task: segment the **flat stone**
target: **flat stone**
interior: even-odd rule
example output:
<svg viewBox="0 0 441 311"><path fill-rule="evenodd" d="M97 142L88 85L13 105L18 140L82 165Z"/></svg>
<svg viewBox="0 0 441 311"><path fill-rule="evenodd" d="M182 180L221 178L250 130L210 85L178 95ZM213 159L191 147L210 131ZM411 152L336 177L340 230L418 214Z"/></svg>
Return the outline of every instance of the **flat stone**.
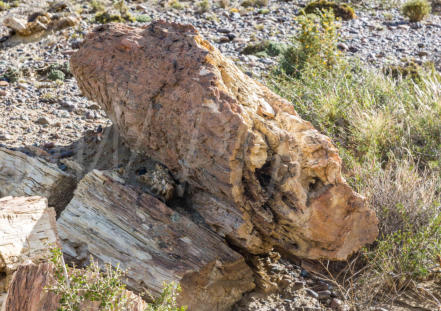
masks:
<svg viewBox="0 0 441 311"><path fill-rule="evenodd" d="M319 297L318 293L313 290L308 288L309 289L306 289L307 294L316 299L319 299Z"/></svg>

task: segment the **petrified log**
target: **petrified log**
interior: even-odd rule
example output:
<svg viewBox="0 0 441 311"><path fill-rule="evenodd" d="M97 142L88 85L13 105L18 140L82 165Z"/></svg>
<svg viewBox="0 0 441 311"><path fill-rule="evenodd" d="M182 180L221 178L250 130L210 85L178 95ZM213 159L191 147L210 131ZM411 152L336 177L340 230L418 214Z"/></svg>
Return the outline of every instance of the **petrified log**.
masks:
<svg viewBox="0 0 441 311"><path fill-rule="evenodd" d="M47 206L47 199L40 197L7 197L0 199L0 293L6 291L13 272L15 271L20 264L30 261L35 262L43 261L48 259L50 255L48 251L50 245L59 247L56 230L55 213L54 209Z"/></svg>
<svg viewBox="0 0 441 311"><path fill-rule="evenodd" d="M49 206L54 207L58 215L71 199L75 185L75 179L62 171L54 164L49 163L42 159L36 157L32 157L18 151L14 151L4 148L0 148L0 197L9 196L43 196L47 198Z"/></svg>
<svg viewBox="0 0 441 311"><path fill-rule="evenodd" d="M109 262L114 265L120 264L123 269L128 269L127 283L130 288L140 292L145 288L154 294L160 293L164 281L179 281L183 290L180 296L180 303L188 306L190 310L228 310L243 294L254 287L252 271L245 263L243 257L228 247L219 236L207 229L199 226L186 217L172 210L156 198L127 186L116 172L104 172L93 170L80 181L72 199L57 221L59 234L65 256L81 261L87 260L89 253L102 262Z"/></svg>
<svg viewBox="0 0 441 311"><path fill-rule="evenodd" d="M149 156L167 166L179 183L188 185L187 199L189 203L211 228L231 242L255 254L267 252L274 247L301 257L343 259L366 243L372 242L377 236L377 220L373 211L365 206L363 198L352 190L341 176L341 159L329 138L321 134L308 122L301 119L295 111L293 105L246 75L209 43L202 38L192 26L157 21L144 28L137 28L116 24L101 26L88 35L81 48L71 57L71 68L83 93L89 98L98 102L106 112L130 147Z"/></svg>
<svg viewBox="0 0 441 311"><path fill-rule="evenodd" d="M28 264L20 265L15 273L10 285L4 306L2 311L53 311L58 310L59 304L59 297L54 293L47 289L54 284L53 273L53 265L50 263ZM130 304L126 311L144 311L146 307L146 303L139 297L129 291L125 291L124 294L127 295ZM86 301L81 306L81 310L94 311L102 310L99 305L100 301Z"/></svg>

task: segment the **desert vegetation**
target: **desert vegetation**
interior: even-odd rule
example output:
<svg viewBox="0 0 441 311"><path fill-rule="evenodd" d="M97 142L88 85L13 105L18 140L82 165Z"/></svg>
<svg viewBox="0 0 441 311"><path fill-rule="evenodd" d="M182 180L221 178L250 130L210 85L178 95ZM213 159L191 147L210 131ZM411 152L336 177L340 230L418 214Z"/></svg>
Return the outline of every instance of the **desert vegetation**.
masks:
<svg viewBox="0 0 441 311"><path fill-rule="evenodd" d="M123 281L125 272L118 267L114 268L108 263L100 266L91 256L89 265L84 269L79 269L66 265L64 261L62 251L58 248L51 248L51 256L50 260L53 264L54 274L54 281L45 289L59 296L59 311L80 311L88 304L95 302L98 306L99 310L108 311L118 311L131 310L136 302L133 294L126 291L126 287ZM147 291L145 295L150 302L141 308L145 311L185 311L186 307L177 307L176 297L180 290L179 285L174 283L164 284L163 291L155 299Z"/></svg>
<svg viewBox="0 0 441 311"><path fill-rule="evenodd" d="M339 274L345 293L355 306L370 305L373 300L392 300L406 290L413 290L427 299L436 301L438 293L428 291L422 294L418 285L436 277L440 267L441 231L441 179L440 172L441 136L441 75L432 69L415 68L418 78L408 74L389 76L380 70L366 69L357 60L342 56L337 49L334 17L330 11L318 16L304 14L301 19L302 30L282 56L279 67L266 79L280 95L290 99L301 116L331 137L337 144L345 164L344 171L349 182L366 196L368 202L376 211L379 218L380 234L377 241L360 252Z"/></svg>
<svg viewBox="0 0 441 311"><path fill-rule="evenodd" d="M438 310L441 306L441 60L439 52L441 20L437 13L441 4L438 0L387 1L383 0L341 1L244 0L196 1L174 0L142 1L78 0L41 2L0 0L2 30L0 60L0 196L42 195L56 209L67 265L60 247L53 248L50 258L54 282L44 287L45 293L55 295L59 311L76 311L92 304L96 310L141 310L134 304L143 300L142 311L185 311L187 306L179 304L180 282L166 282L158 292L144 291L144 284L157 290L156 277L180 280L189 288L199 290L184 298L193 303L206 299L208 308L222 300L222 308L238 311L310 309L317 310L389 310ZM235 222L237 210L224 208L233 198L219 199L216 192L228 193L227 187L204 183L220 172L232 172L231 167L221 167L218 151L203 161L192 148L193 156L174 155L176 163L155 163L147 152L155 149L154 159L161 158L164 147L157 147L165 140L170 147L175 141L157 138L173 131L163 128L146 136L157 139L158 145L146 147L150 141L143 136L147 127L138 125L131 128L132 134L122 138L115 134L103 103L108 85L99 83L121 77L101 77L88 90L88 98L78 82L79 72L104 61L105 53L93 64L82 63L76 77L68 64L96 26L96 33L113 29L115 23L145 28L162 18L167 31L148 38L166 38L183 24L193 24L209 42L233 61L215 67L225 70L234 64L240 69L229 75L219 69L219 75L225 84L222 94L232 92L237 101L245 91L231 86L237 77L257 79L275 93L288 100L301 119L308 121L334 144L342 161L341 171L344 182L365 198L366 207L376 211L379 235L344 261L295 256L301 243L288 239L279 243L292 228L282 212L271 218L273 200L269 200L256 214L247 215L248 234L265 238L251 242L242 237L236 239L223 222ZM241 179L248 201L262 202L268 199L262 189L278 183L270 172L271 162L267 160L263 165ZM10 191L38 183L41 179L25 177L39 171L50 177L56 193L60 184L76 184L77 192L69 188L69 204L51 200L49 191L38 190ZM166 48L153 66L126 68L122 61L117 67L128 71L123 77L156 67L180 41L180 37ZM180 61L191 59L196 45L188 41L186 47L193 52L173 58L163 70L183 71ZM308 176L306 203L323 189L328 189L317 176ZM182 183L167 167L185 166L186 177L193 166L210 163ZM0 265L0 306L14 269ZM198 211L205 194L217 203L213 219ZM100 251L113 250L101 258L85 260L83 239ZM275 113L271 107L259 107L251 118L273 120ZM115 263L130 259L136 250L139 261L128 262L133 267L149 265L140 270L123 270ZM237 128L229 118L225 129L212 121L217 141L224 131ZM138 34L116 48L132 54ZM155 114L165 107L159 100L162 86L151 101ZM160 80L171 76L158 74L156 79L172 90L178 84ZM189 106L182 110L177 124L185 123L186 112L199 107ZM122 99L116 103L126 110L132 102L115 91ZM197 139L192 136L179 145L178 152ZM284 194L280 202L296 206L295 200ZM113 241L96 246L90 236ZM115 38L126 36L127 28L120 27ZM25 172L14 173L13 166L32 168ZM176 139L186 138L186 129L180 128ZM146 139L142 144L129 142L135 136ZM268 142L266 138L252 142L261 147ZM112 234L99 232L93 225L108 229ZM11 217L0 209L0 221ZM140 161L138 148L149 159ZM173 104L186 97L175 94ZM277 227L258 227L253 221ZM190 239L183 234L191 236L195 244L186 245ZM244 80L251 89L254 80ZM276 149L267 153L278 157ZM91 206L99 211L88 214ZM119 126L130 126L124 119ZM273 242L274 248L262 250ZM115 90L123 84L115 81ZM164 126L165 118L155 126ZM21 159L21 150L29 159ZM128 149L137 147L136 155ZM132 232L132 222L139 226ZM158 239L142 240L139 236ZM91 78L101 74L92 71ZM84 216L74 214L79 209Z"/></svg>

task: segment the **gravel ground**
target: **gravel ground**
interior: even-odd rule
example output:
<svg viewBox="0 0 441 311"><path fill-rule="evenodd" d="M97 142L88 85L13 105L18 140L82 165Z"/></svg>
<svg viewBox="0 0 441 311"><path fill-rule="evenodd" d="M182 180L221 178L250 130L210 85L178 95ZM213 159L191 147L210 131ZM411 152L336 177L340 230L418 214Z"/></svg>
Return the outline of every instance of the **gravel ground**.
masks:
<svg viewBox="0 0 441 311"><path fill-rule="evenodd" d="M71 0L68 4L72 15L81 20L77 26L50 33L34 40L20 40L15 37L8 38L8 27L0 26L0 76L6 73L8 68L15 68L19 73L17 82L0 81L0 144L9 147L37 146L49 152L56 146L66 146L78 140L86 131L108 126L110 122L96 104L83 97L74 79L68 76L63 82L49 80L46 74L41 72L52 64L61 65L69 60L69 56L79 45L83 36L96 25L91 22L94 16L89 1ZM305 2L289 2L272 0L266 9L251 8L247 10L237 5L238 10L225 9L214 6L204 13L200 12L200 7L193 2L181 2L188 7L178 10L147 2L127 2L134 17L144 15L152 19L163 19L192 24L199 29L202 35L245 70L258 79L278 62L276 58L242 55L241 51L249 44L269 40L286 44L296 32L297 26L294 19ZM400 64L411 58L418 62L433 61L441 71L441 15L432 15L422 23L409 23L402 17L397 9L381 10L364 8L356 10L357 19L341 23L341 49L373 66L381 67L387 64ZM273 274L290 281L284 289L268 296L256 293L250 294L237 306L237 310L346 310L344 303L340 301L330 285L306 273L302 268L283 261L272 264ZM47 1L21 0L19 6L0 13L0 24L8 17L14 16L24 18L37 11L47 11L48 5Z"/></svg>
<svg viewBox="0 0 441 311"><path fill-rule="evenodd" d="M10 67L18 69L21 76L18 82L0 87L0 143L15 147L27 145L66 145L78 139L83 132L109 123L102 111L94 103L90 102L82 96L73 78L66 79L63 83L50 81L44 76L37 74L38 70L52 64L61 64L68 61L71 50L77 48L82 36L96 25L91 22L94 16L88 1L72 0L69 4L71 13L81 20L78 26L52 33L34 42L19 43L15 38L4 40L9 31L4 25L0 27L1 44L0 57L0 77ZM163 19L192 24L199 29L203 36L213 43L225 54L229 56L252 75L257 78L278 62L276 58L245 55L240 53L248 44L269 40L277 42L288 42L298 29L294 18L305 3L272 0L266 9L251 8L245 9L238 5L239 10L225 9L213 5L207 12L201 13L198 5L193 2L181 2L187 7L179 10L147 2L127 2L134 16L144 15L152 19ZM385 11L376 10L372 9L356 9L357 19L341 23L341 41L340 48L378 67L382 67L385 63L396 64L412 58L418 62L433 61L441 70L441 16L433 15L422 23L408 23L396 9ZM47 10L49 4L45 1L22 0L19 6L0 13L0 24L6 17L15 16L25 18L34 12ZM137 26L143 23L132 23Z"/></svg>

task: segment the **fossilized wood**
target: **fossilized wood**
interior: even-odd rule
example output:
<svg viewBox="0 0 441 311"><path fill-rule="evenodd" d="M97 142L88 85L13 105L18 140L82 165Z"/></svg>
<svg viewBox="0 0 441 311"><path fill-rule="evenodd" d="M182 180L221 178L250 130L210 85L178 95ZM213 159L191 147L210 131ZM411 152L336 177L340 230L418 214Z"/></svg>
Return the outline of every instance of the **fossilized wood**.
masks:
<svg viewBox="0 0 441 311"><path fill-rule="evenodd" d="M9 196L40 196L47 197L49 206L54 207L58 215L67 204L72 196L75 185L75 179L62 171L54 164L49 163L42 159L35 157L31 157L19 151L14 151L4 148L0 148L0 197Z"/></svg>
<svg viewBox="0 0 441 311"><path fill-rule="evenodd" d="M197 225L187 218L172 210L156 198L125 185L125 181L118 176L116 172L104 172L93 170L81 180L70 203L62 213L57 222L59 235L63 245L63 250L67 257L86 262L90 253L103 262L109 262L115 265L120 264L123 269L128 269L128 286L137 291L142 291L144 287L155 294L160 293L164 281L180 281L183 290L180 299L181 303L189 306L189 310L226 310L246 292L254 287L251 269L245 263L243 257L228 247L221 238L209 230Z"/></svg>
<svg viewBox="0 0 441 311"><path fill-rule="evenodd" d="M34 264L28 264L20 265L15 273L9 288L5 303L2 311L53 311L58 310L59 304L59 297L54 293L47 289L54 284L53 267L51 263L46 263ZM139 297L128 291L124 291L127 296L130 303L129 307L124 310L131 311L144 311L146 307L146 303ZM81 306L81 310L96 311L101 310L99 306L100 301L93 302L89 301L85 301Z"/></svg>
<svg viewBox="0 0 441 311"><path fill-rule="evenodd" d="M192 26L157 21L144 28L135 28L116 24L101 26L88 35L83 45L71 59L71 68L84 94L101 105L131 148L147 155L167 166L179 183L189 185L187 198L193 208L211 228L230 241L254 254L265 253L274 247L301 257L343 259L363 245L373 241L378 233L376 216L372 210L365 206L364 199L349 187L341 175L341 159L329 138L321 134L309 123L300 118L291 104L246 75L209 43L202 38Z"/></svg>
<svg viewBox="0 0 441 311"><path fill-rule="evenodd" d="M50 255L48 251L49 247L59 246L57 237L55 217L55 213L54 209L47 206L47 199L40 197L5 197L0 200L0 293L6 291L13 273L17 268L21 264L28 261L37 262L47 260Z"/></svg>

